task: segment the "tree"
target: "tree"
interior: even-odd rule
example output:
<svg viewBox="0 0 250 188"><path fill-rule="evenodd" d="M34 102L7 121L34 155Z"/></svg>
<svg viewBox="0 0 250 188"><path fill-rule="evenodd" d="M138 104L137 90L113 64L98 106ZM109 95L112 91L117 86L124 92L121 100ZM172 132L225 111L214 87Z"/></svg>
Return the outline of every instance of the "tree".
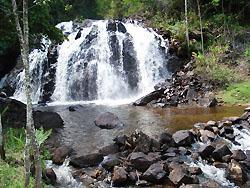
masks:
<svg viewBox="0 0 250 188"><path fill-rule="evenodd" d="M198 12L200 27L201 37L201 47L203 55L204 55L204 45L203 30L202 22L201 13L199 0L197 0L197 4Z"/></svg>
<svg viewBox="0 0 250 188"><path fill-rule="evenodd" d="M187 0L185 0L185 18L186 32L186 38L188 50L189 50L189 38L188 23L188 10L187 6L188 6Z"/></svg>
<svg viewBox="0 0 250 188"><path fill-rule="evenodd" d="M35 172L35 181L36 179L35 188L41 188L41 180L42 174L41 170L40 155L39 147L35 136L35 132L33 114L31 94L31 85L29 69L29 36L28 13L28 0L22 0L23 5L22 12L22 29L21 27L16 0L12 0L13 11L16 27L18 38L20 43L21 57L24 66L25 74L25 88L27 108L26 115L26 131L25 154L24 158L25 162L25 183L24 187L28 187L30 178L30 166L31 166L30 162L31 154L34 154Z"/></svg>

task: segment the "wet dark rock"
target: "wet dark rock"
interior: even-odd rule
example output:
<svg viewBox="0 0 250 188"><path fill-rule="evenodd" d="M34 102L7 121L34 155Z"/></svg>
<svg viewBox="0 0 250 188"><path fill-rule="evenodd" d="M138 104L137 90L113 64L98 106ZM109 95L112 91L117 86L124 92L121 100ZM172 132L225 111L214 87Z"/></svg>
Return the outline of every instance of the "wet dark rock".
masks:
<svg viewBox="0 0 250 188"><path fill-rule="evenodd" d="M217 161L212 164L212 165L216 167L217 168L223 169L227 169L228 165L227 163L219 162Z"/></svg>
<svg viewBox="0 0 250 188"><path fill-rule="evenodd" d="M158 162L159 163L152 164L144 173L142 177L144 179L150 182L157 182L157 183L163 179L165 177L166 173L163 168L163 164L162 164Z"/></svg>
<svg viewBox="0 0 250 188"><path fill-rule="evenodd" d="M235 139L235 135L233 134L225 134L225 136L224 137L229 140L232 141L236 140Z"/></svg>
<svg viewBox="0 0 250 188"><path fill-rule="evenodd" d="M109 20L107 24L107 31L109 31L113 32L117 31L117 26L115 21L111 20Z"/></svg>
<svg viewBox="0 0 250 188"><path fill-rule="evenodd" d="M172 135L168 133L165 132L161 134L160 137L160 143L162 144L166 144L170 146L174 145L173 144L173 142Z"/></svg>
<svg viewBox="0 0 250 188"><path fill-rule="evenodd" d="M71 157L70 162L71 165L75 167L80 168L96 166L99 164L103 161L103 155L99 153L92 153L94 154L79 155Z"/></svg>
<svg viewBox="0 0 250 188"><path fill-rule="evenodd" d="M206 158L212 155L212 154L215 149L211 144L207 144L209 145L202 145L199 149L199 153L202 158Z"/></svg>
<svg viewBox="0 0 250 188"><path fill-rule="evenodd" d="M53 155L52 159L53 163L59 165L63 164L63 163L65 160L67 156L69 156L72 151L72 149L66 146L62 146L60 147L55 149L54 153L53 151Z"/></svg>
<svg viewBox="0 0 250 188"><path fill-rule="evenodd" d="M245 183L247 180L247 174L246 172L238 162L234 160L232 160L228 167L228 174L227 178L231 181L237 184L237 185L241 185Z"/></svg>
<svg viewBox="0 0 250 188"><path fill-rule="evenodd" d="M215 160L222 161L223 156L230 155L232 154L230 150L227 145L224 144L216 146L216 148L213 152L212 156Z"/></svg>
<svg viewBox="0 0 250 188"><path fill-rule="evenodd" d="M239 149L240 150L235 150L231 153L233 153L231 157L233 159L237 161L243 161L247 159L247 157L245 153L241 150Z"/></svg>
<svg viewBox="0 0 250 188"><path fill-rule="evenodd" d="M114 186L122 186L126 184L127 179L127 175L128 175L125 169L122 167L115 166L114 169L112 177L112 181Z"/></svg>
<svg viewBox="0 0 250 188"><path fill-rule="evenodd" d="M71 106L68 108L70 112L72 112L76 111L76 108L78 107L72 106Z"/></svg>
<svg viewBox="0 0 250 188"><path fill-rule="evenodd" d="M220 131L220 136L225 136L227 134L233 134L234 132L233 128L230 126L224 126Z"/></svg>
<svg viewBox="0 0 250 188"><path fill-rule="evenodd" d="M174 133L172 137L174 141L177 146L190 146L193 142L193 138L194 140L192 133L191 135L190 131L186 130L179 130L181 131L176 131L178 132Z"/></svg>
<svg viewBox="0 0 250 188"><path fill-rule="evenodd" d="M62 119L58 113L54 112L38 111L33 112L35 125L37 127L42 127L46 129L52 129L59 128L63 128L63 125L64 123Z"/></svg>
<svg viewBox="0 0 250 188"><path fill-rule="evenodd" d="M201 168L197 167L190 167L189 169L189 173L192 175L197 175L202 174L202 172Z"/></svg>
<svg viewBox="0 0 250 188"><path fill-rule="evenodd" d="M211 141L215 140L216 136L212 131L206 130L200 130L201 138L202 141L204 142L208 142L210 140Z"/></svg>
<svg viewBox="0 0 250 188"><path fill-rule="evenodd" d="M7 94L6 93L2 91L1 93L0 91L0 98L7 98Z"/></svg>
<svg viewBox="0 0 250 188"><path fill-rule="evenodd" d="M123 23L122 22L118 22L117 27L118 27L118 31L122 33L126 33L127 31Z"/></svg>
<svg viewBox="0 0 250 188"><path fill-rule="evenodd" d="M119 146L116 144L111 144L109 145L104 147L99 150L100 153L104 156L106 156L110 154L114 154L119 152Z"/></svg>
<svg viewBox="0 0 250 188"><path fill-rule="evenodd" d="M193 182L193 178L187 174L187 173L184 169L179 167L180 168L176 168L171 171L169 175L169 178L172 183L178 186L180 186L182 184L192 184Z"/></svg>
<svg viewBox="0 0 250 188"><path fill-rule="evenodd" d="M161 159L164 160L168 159L169 158L175 157L178 155L176 153L172 152L170 153L166 153L161 156Z"/></svg>
<svg viewBox="0 0 250 188"><path fill-rule="evenodd" d="M130 154L129 159L131 163L132 166L136 169L142 172L146 171L149 167L152 164L158 161L159 160L158 158L153 156L147 155L141 152L134 152Z"/></svg>
<svg viewBox="0 0 250 188"><path fill-rule="evenodd" d="M75 40L79 39L81 37L81 33L82 29L81 27L77 33L76 38L75 36Z"/></svg>
<svg viewBox="0 0 250 188"><path fill-rule="evenodd" d="M245 109L246 112L250 112L250 107L248 107L246 108Z"/></svg>
<svg viewBox="0 0 250 188"><path fill-rule="evenodd" d="M52 168L49 168L45 169L45 170L44 174L43 179L45 179L45 181L47 184L54 185L56 184L57 178L55 173L53 169Z"/></svg>
<svg viewBox="0 0 250 188"><path fill-rule="evenodd" d="M161 97L162 93L162 91L156 90L158 91L154 91L147 95L139 99L133 103L133 105L138 106L144 106L151 102L152 101L157 99Z"/></svg>
<svg viewBox="0 0 250 188"><path fill-rule="evenodd" d="M128 137L125 135L121 135L123 136L117 136L114 140L115 144L116 144L120 147L127 145L126 144L127 141L128 143Z"/></svg>
<svg viewBox="0 0 250 188"><path fill-rule="evenodd" d="M231 155L226 155L222 157L222 161L226 163L229 163L231 159Z"/></svg>
<svg viewBox="0 0 250 188"><path fill-rule="evenodd" d="M100 114L95 120L94 122L96 126L100 127L102 129L112 129L118 126L122 126L123 124L115 114L109 112L105 112L105 113Z"/></svg>
<svg viewBox="0 0 250 188"><path fill-rule="evenodd" d="M121 161L118 157L117 155L109 155L105 157L101 164L101 165L104 169L108 171L112 171L114 167L119 165L121 162Z"/></svg>
<svg viewBox="0 0 250 188"><path fill-rule="evenodd" d="M136 131L130 136L130 140L129 142L132 147L134 151L139 152L147 153L151 151L159 151L160 149L160 143L155 140L151 138L147 135L144 133L140 131Z"/></svg>
<svg viewBox="0 0 250 188"><path fill-rule="evenodd" d="M12 127L17 128L24 127L26 123L26 105L21 102L14 99L6 98L0 98L0 110L4 110L7 106L8 109L5 114L5 118L3 118L3 125L9 124ZM42 127L46 129L64 128L63 127L63 121L59 114L55 112L34 111L33 113L35 126L37 128Z"/></svg>

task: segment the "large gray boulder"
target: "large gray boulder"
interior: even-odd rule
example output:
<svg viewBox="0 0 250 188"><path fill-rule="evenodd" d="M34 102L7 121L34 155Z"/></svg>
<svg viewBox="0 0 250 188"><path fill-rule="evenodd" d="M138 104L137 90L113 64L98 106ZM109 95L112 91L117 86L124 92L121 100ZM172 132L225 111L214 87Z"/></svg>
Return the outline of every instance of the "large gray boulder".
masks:
<svg viewBox="0 0 250 188"><path fill-rule="evenodd" d="M116 115L110 112L106 112L101 114L94 120L95 125L102 129L112 129L118 126L123 126L123 124Z"/></svg>

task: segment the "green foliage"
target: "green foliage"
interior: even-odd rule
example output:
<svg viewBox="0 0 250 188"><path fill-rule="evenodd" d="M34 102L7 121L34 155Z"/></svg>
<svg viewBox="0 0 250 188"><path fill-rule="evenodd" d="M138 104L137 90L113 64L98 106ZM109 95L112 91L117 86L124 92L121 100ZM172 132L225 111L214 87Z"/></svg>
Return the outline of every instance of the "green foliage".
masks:
<svg viewBox="0 0 250 188"><path fill-rule="evenodd" d="M24 171L24 167L15 165L16 164L10 164L1 160L0 161L0 183L1 187L6 188L22 188L24 184L24 176L25 178ZM31 182L29 186L30 188L34 187L35 183L34 178L31 178Z"/></svg>
<svg viewBox="0 0 250 188"><path fill-rule="evenodd" d="M5 146L6 154L6 161L4 161L0 160L0 184L2 187L11 188L19 188L23 187L24 183L24 167L19 163L23 163L23 152L25 144L25 128L19 129L8 128L6 131L5 138L5 142L6 142ZM42 129L38 129L36 133L36 136L38 140L40 146L41 156L42 167L45 168L45 160L47 160L51 158L51 156L48 150L44 148L42 144L47 140L51 133L51 130L46 131ZM32 177L30 187L34 187L34 180ZM19 160L18 164L15 162ZM42 186L45 187L45 185Z"/></svg>
<svg viewBox="0 0 250 188"><path fill-rule="evenodd" d="M47 131L46 131L42 128L37 130L36 131L36 137L39 147L48 139L52 132L52 129L51 129Z"/></svg>
<svg viewBox="0 0 250 188"><path fill-rule="evenodd" d="M234 68L229 65L225 62L223 62L225 52L228 48L229 46L225 44L225 45L215 43L214 45L210 46L208 52L204 55L200 53L196 54L194 52L194 55L196 59L196 67L195 71L199 74L209 79L214 80L220 84L221 86L225 86L230 83L239 81L242 79L238 73L238 72L234 70Z"/></svg>
<svg viewBox="0 0 250 188"><path fill-rule="evenodd" d="M250 58L250 46L246 48L244 54L246 58Z"/></svg>
<svg viewBox="0 0 250 188"><path fill-rule="evenodd" d="M223 100L225 102L229 104L237 104L242 103L240 104L249 103L250 101L250 81L245 81L247 82L237 83L233 84L229 86L226 90L220 93L219 95Z"/></svg>

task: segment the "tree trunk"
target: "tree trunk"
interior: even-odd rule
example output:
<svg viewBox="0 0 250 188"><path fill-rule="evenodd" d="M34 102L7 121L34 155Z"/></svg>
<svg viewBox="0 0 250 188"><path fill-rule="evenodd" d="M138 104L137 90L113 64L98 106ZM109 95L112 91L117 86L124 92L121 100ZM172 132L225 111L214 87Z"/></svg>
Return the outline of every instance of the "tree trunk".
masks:
<svg viewBox="0 0 250 188"><path fill-rule="evenodd" d="M29 38L28 15L28 0L23 0L23 19L22 17L23 25L23 30L22 30L19 19L18 10L16 2L16 0L12 0L13 11L15 19L16 27L18 36L20 43L21 56L24 67L25 73L25 88L27 108L26 115L27 118L26 123L26 132L25 155L25 187L28 187L30 178L30 168L31 164L30 159L30 154L31 150L33 150L35 161L35 178L36 182L35 186L36 188L40 188L41 186L41 179L42 175L40 157L39 147L35 136L35 130L34 125L33 114L31 94L31 90L30 85L31 85L29 69Z"/></svg>
<svg viewBox="0 0 250 188"><path fill-rule="evenodd" d="M187 13L188 10L188 6L187 8L188 4L187 0L185 0L185 18L186 32L186 38L188 50L189 52L189 38L188 23L188 11Z"/></svg>
<svg viewBox="0 0 250 188"><path fill-rule="evenodd" d="M1 113L0 116L0 156L2 160L5 160L5 156L4 143L3 129L1 119Z"/></svg>
<svg viewBox="0 0 250 188"><path fill-rule="evenodd" d="M199 0L197 0L198 13L200 25L201 39L201 47L202 53L204 56L204 45L203 30L202 22L201 13Z"/></svg>

